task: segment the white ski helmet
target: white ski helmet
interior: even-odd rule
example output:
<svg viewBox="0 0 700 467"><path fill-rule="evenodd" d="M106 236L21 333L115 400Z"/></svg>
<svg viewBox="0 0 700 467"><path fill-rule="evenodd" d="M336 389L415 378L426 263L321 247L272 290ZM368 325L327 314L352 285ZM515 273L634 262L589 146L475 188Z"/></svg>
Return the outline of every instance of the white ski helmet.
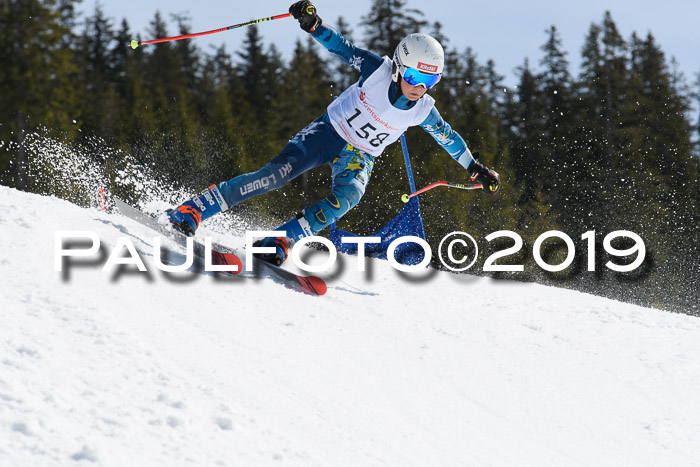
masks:
<svg viewBox="0 0 700 467"><path fill-rule="evenodd" d="M415 33L407 36L400 42L395 51L393 59L393 73L392 78L396 83L401 76L409 84L415 86L421 84L428 90L439 81L444 67L444 51L439 42L430 35Z"/></svg>

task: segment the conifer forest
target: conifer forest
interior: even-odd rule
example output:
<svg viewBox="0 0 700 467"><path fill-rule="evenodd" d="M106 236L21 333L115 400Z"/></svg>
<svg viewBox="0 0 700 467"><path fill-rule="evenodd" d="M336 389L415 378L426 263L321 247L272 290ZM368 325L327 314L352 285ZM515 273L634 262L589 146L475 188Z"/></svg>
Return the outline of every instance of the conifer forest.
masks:
<svg viewBox="0 0 700 467"><path fill-rule="evenodd" d="M683 76L650 33L622 37L610 12L601 11L600 21L590 24L580 56L580 70L573 74L556 24L542 32L542 46L517 69L517 86L505 86L493 60L482 61L468 44L458 44L443 34L440 22L398 0L376 0L359 26L325 12L324 23L337 29L358 46L389 57L404 35L422 31L439 39L445 50L445 74L431 93L442 116L463 136L472 152L501 175L502 188L497 195L440 188L421 195L420 202L427 240L434 248L446 234L459 229L480 240L480 258L510 246L507 239L491 244L483 239L492 232L510 230L522 236L524 248L500 262L525 265L523 273L497 272L492 276L574 289L671 311L700 313L700 122L694 109L700 108L700 75ZM277 154L296 133L324 112L333 98L357 80L359 74L310 38L296 43L292 57L285 59L274 44L264 43L257 25L238 30L241 45L235 50L207 48L195 38L131 49L129 41L192 33L188 18L155 11L147 31L132 31L127 20L106 17L100 5L88 15L77 14L77 0L0 0L0 183L17 189L58 196L84 206L95 206L95 194L48 167L32 166L37 155L36 134L86 155L106 173L106 191L131 201L138 195L118 182L124 156L136 162L129 167L193 194L210 185L259 168ZM408 185L401 147L397 142L378 159L362 202L338 223L341 228L366 236L374 233L400 212ZM292 181L288 186L232 208L230 214L248 216L267 229L327 195L330 189L330 170L323 166ZM465 183L468 174L424 131L415 127L406 133L417 188L442 180ZM632 273L617 273L602 266L610 259L599 246L595 272L587 271L585 232L594 231L598 246L608 232L629 229L643 238L648 252L643 266ZM539 235L550 230L564 231L576 244L576 264L562 272L546 272L534 264L532 246ZM546 251L549 263L558 264L566 253L563 243L554 240ZM487 274L475 268L471 274Z"/></svg>

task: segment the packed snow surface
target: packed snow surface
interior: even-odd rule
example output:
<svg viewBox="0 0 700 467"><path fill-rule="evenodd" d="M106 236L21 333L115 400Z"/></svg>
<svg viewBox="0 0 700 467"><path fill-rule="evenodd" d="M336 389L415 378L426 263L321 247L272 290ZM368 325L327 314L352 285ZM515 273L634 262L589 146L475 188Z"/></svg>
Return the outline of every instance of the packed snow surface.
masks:
<svg viewBox="0 0 700 467"><path fill-rule="evenodd" d="M567 290L439 272L415 278L400 274L383 261L368 261L368 272L356 272L356 258L345 258L343 268L326 275L329 289L324 297L313 297L289 290L270 279L221 279L207 273L187 272L167 276L152 265L153 232L118 214L81 208L62 200L23 193L0 185L0 466L105 465L109 466L256 465L344 466L585 465L700 465L700 319L631 305ZM122 236L132 240L150 273L102 271L103 260L90 266L70 267L65 274L54 269L56 231L85 230L96 232L107 255ZM234 245L238 240L219 231L216 240Z"/></svg>

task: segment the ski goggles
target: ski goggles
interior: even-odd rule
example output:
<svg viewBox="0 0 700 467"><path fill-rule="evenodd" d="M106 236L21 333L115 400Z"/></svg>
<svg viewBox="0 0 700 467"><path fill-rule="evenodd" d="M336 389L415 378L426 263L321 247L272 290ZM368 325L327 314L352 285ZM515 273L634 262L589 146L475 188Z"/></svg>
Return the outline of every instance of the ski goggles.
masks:
<svg viewBox="0 0 700 467"><path fill-rule="evenodd" d="M402 74L404 81L412 86L423 85L427 90L439 82L442 75L438 73L434 74L427 74L416 69L412 68L403 67Z"/></svg>

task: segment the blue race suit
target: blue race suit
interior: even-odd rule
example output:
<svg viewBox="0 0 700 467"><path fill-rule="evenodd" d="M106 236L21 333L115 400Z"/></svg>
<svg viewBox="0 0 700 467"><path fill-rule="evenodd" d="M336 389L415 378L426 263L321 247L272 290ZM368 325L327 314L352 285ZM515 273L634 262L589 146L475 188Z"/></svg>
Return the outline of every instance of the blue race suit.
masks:
<svg viewBox="0 0 700 467"><path fill-rule="evenodd" d="M283 149L279 154L258 171L238 176L226 182L219 183L218 187L228 206L234 206L250 198L282 187L291 180L309 170L327 163L332 167L333 189L327 197L304 210L304 215L314 234L325 228L345 214L360 201L370 177L374 163L374 157L349 145L333 128L327 114L323 114L298 133ZM360 84L376 71L383 63L382 58L372 52L356 47L333 28L321 24L311 35L324 47L360 72ZM462 137L450 128L433 105L428 117L420 124L456 161L466 168L473 164L474 160ZM416 104L401 94L399 84L391 83L389 90L389 99L397 109L408 109Z"/></svg>

